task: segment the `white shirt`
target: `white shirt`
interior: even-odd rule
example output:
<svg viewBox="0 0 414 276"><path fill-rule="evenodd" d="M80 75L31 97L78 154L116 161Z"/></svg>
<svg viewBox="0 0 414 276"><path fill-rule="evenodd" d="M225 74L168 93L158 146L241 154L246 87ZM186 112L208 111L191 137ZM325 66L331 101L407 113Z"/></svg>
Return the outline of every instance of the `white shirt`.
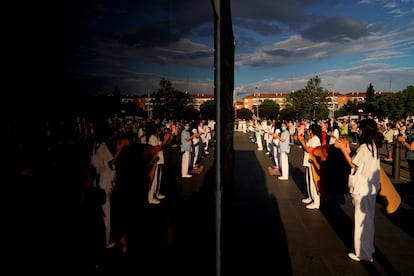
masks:
<svg viewBox="0 0 414 276"><path fill-rule="evenodd" d="M316 135L313 136L313 137L309 139L306 143L307 147L314 148L321 146L321 142L319 137ZM310 167L309 158L309 153L305 151L304 154L303 162L303 166L308 167Z"/></svg>
<svg viewBox="0 0 414 276"><path fill-rule="evenodd" d="M367 147L365 143L359 146L355 154L352 158L352 163L358 167L352 170L352 174L356 170L366 182L358 182L358 187L355 187L358 192L358 194L362 196L367 195L374 195L378 193L379 184L380 180L380 160L377 156L377 152L374 146L374 157L372 154L372 146Z"/></svg>
<svg viewBox="0 0 414 276"><path fill-rule="evenodd" d="M157 146L162 144L161 140L154 134L150 136L148 140L148 144L153 146ZM158 154L159 160L158 159L157 164L164 164L164 161L163 150L160 150Z"/></svg>

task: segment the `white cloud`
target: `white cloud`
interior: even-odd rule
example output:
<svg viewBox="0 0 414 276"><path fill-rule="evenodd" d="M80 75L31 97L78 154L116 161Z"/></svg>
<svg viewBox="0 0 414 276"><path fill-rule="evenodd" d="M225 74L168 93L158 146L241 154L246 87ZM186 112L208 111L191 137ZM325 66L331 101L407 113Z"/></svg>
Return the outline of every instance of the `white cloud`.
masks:
<svg viewBox="0 0 414 276"><path fill-rule="evenodd" d="M397 7L397 3L393 2L389 2L385 4L384 7L390 9L395 9L393 8Z"/></svg>
<svg viewBox="0 0 414 276"><path fill-rule="evenodd" d="M364 62L370 62L380 60L390 59L406 57L410 55L397 51L378 51L380 52L375 52L371 54L370 54L365 58L361 61Z"/></svg>

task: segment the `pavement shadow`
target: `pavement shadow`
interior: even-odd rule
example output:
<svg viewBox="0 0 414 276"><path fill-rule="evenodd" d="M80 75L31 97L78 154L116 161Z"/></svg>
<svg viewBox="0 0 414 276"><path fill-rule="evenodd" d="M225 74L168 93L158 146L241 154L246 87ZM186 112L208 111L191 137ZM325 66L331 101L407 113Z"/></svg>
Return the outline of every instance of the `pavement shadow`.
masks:
<svg viewBox="0 0 414 276"><path fill-rule="evenodd" d="M182 210L177 213L174 221L173 238L168 260L167 269L168 273L179 275L215 275L216 267L217 248L216 243L218 237L216 229L217 225L216 210L216 202L215 195L216 191L215 178L215 169L212 165L201 178L199 183L181 183L186 186L188 196Z"/></svg>
<svg viewBox="0 0 414 276"><path fill-rule="evenodd" d="M234 181L233 186L225 196L222 211L222 247L221 255L223 275L264 275L273 274L291 275L292 271L290 261L285 230L280 216L277 202L274 196L270 195L266 187L265 172L256 157L254 151L236 151L234 153Z"/></svg>
<svg viewBox="0 0 414 276"><path fill-rule="evenodd" d="M346 196L347 176L349 172L347 169L347 165L341 155L337 151L330 149L325 165L325 186L321 195L321 206L320 210L332 229L344 245L344 259L347 253L353 251L353 219L351 213L351 217L345 212L344 207L346 203ZM375 258L382 267L382 270L392 275L398 275L397 271L387 259L378 247L375 247ZM304 168L292 166L292 177L299 190L306 196L306 185L304 179ZM369 263L362 263L368 275L381 275L376 265ZM297 155L291 157L292 164L301 164L300 157L299 160Z"/></svg>
<svg viewBox="0 0 414 276"><path fill-rule="evenodd" d="M401 198L401 202L398 208L394 213L388 214L385 208L382 208L381 210L385 217L386 217L395 225L404 231L413 238L414 236L414 224L412 223L414 216L414 187L409 180L394 179L390 173L386 173L393 181L394 186ZM378 197L377 201L382 205L385 206L382 198Z"/></svg>

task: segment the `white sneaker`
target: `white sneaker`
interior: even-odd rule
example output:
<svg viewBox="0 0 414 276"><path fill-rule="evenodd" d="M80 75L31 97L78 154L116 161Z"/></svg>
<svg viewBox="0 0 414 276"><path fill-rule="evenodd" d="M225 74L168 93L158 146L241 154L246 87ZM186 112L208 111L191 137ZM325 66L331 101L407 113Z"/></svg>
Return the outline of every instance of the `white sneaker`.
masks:
<svg viewBox="0 0 414 276"><path fill-rule="evenodd" d="M312 201L312 199L310 198L304 198L303 200L302 198L302 203L307 204L311 203Z"/></svg>
<svg viewBox="0 0 414 276"><path fill-rule="evenodd" d="M288 177L280 177L282 176L278 177L279 180L288 180Z"/></svg>
<svg viewBox="0 0 414 276"><path fill-rule="evenodd" d="M362 261L371 262L371 263L373 262L373 258L372 257L368 259L358 257L355 253L348 253L348 257L353 260L358 262Z"/></svg>
<svg viewBox="0 0 414 276"><path fill-rule="evenodd" d="M192 178L192 175L183 175L182 178Z"/></svg>
<svg viewBox="0 0 414 276"><path fill-rule="evenodd" d="M161 200L165 198L165 195L159 194L155 197L160 200Z"/></svg>
<svg viewBox="0 0 414 276"><path fill-rule="evenodd" d="M319 206L313 203L306 205L306 208L309 209L319 209Z"/></svg>

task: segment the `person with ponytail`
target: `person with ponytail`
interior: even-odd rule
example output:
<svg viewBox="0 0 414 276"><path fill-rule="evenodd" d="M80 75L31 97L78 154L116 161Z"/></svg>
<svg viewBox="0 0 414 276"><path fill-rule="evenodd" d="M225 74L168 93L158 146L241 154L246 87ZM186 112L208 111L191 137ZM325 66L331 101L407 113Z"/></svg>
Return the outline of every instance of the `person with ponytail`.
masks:
<svg viewBox="0 0 414 276"><path fill-rule="evenodd" d="M373 119L365 119L360 122L359 132L361 130L361 136L360 144L352 156L349 144L348 139L340 139L335 142L335 147L341 150L351 170L349 177L348 183L354 209L354 252L348 253L348 257L355 261L362 261L373 262L373 255L375 250L374 241L375 223L374 223L376 203L376 197L379 190L380 180L380 162L377 137L376 132L378 131L377 124ZM351 183L351 179L356 179L358 180ZM356 175L359 177L354 177Z"/></svg>

